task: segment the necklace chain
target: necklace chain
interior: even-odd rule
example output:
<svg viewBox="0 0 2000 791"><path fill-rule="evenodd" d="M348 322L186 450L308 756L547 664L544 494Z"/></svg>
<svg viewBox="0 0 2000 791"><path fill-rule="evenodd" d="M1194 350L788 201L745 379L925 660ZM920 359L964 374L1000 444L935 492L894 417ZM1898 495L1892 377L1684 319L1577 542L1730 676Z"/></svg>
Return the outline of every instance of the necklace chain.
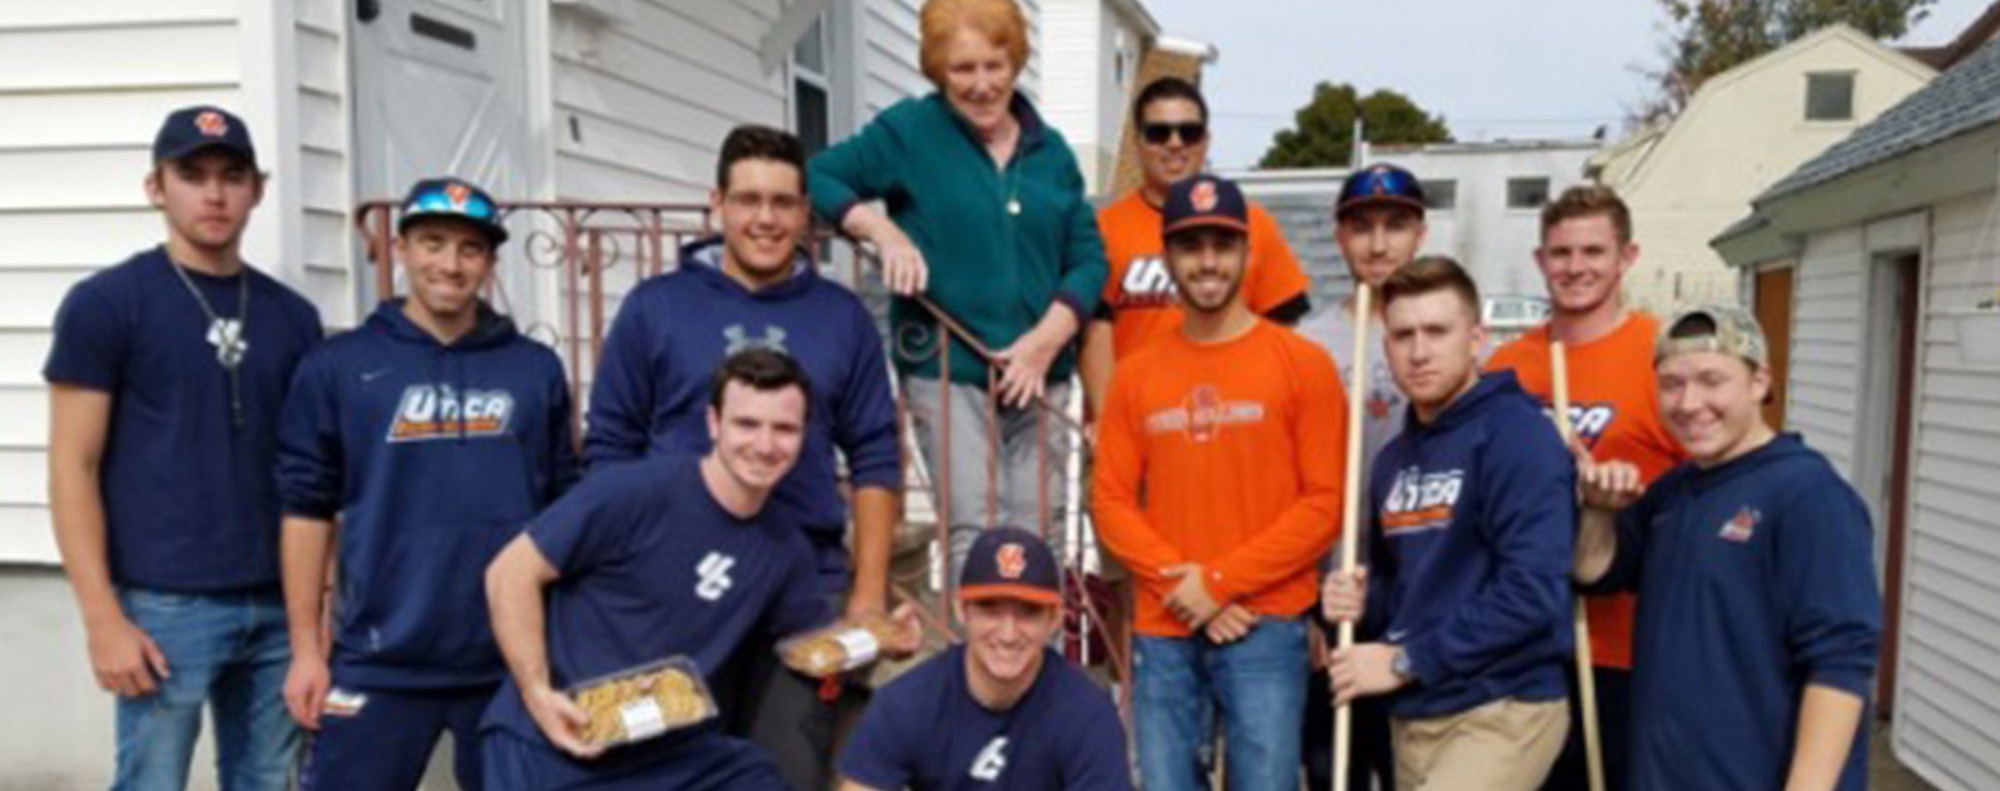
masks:
<svg viewBox="0 0 2000 791"><path fill-rule="evenodd" d="M229 377L232 424L239 428L245 424L241 387L240 367L247 352L246 340L249 305L249 273L239 266L237 316L230 322L220 316L193 281L184 264L170 259L170 265L209 321L209 341L216 346L216 360Z"/></svg>

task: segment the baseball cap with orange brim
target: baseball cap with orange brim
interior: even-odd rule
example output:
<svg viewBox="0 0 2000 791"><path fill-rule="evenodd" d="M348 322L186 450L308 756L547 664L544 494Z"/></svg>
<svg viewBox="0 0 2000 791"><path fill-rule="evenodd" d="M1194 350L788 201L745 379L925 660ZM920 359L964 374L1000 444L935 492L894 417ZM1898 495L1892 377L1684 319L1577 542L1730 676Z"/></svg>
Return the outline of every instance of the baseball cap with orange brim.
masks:
<svg viewBox="0 0 2000 791"><path fill-rule="evenodd" d="M1018 527L993 527L982 532L967 555L957 595L960 600L1015 599L1054 607L1061 603L1060 586L1061 570L1051 549L1037 534Z"/></svg>

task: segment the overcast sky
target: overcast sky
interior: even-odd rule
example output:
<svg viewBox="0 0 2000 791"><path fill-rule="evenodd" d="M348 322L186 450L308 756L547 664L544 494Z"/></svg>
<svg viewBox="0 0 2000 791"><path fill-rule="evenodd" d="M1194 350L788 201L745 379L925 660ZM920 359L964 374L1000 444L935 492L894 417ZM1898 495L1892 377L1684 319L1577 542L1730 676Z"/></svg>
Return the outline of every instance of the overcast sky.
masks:
<svg viewBox="0 0 2000 791"><path fill-rule="evenodd" d="M1364 92L1383 87L1401 91L1432 112L1442 114L1458 140L1585 137L1604 124L1616 135L1629 111L1648 95L1643 70L1657 67L1665 19L1656 0L1421 0L1364 3L1352 0L1143 0L1168 35L1210 42L1220 50L1220 58L1203 80L1215 118L1216 145L1210 150L1214 166L1226 169L1253 165L1321 80L1354 83ZM1904 43L1927 46L1948 41L1988 6L1989 0L1940 0Z"/></svg>

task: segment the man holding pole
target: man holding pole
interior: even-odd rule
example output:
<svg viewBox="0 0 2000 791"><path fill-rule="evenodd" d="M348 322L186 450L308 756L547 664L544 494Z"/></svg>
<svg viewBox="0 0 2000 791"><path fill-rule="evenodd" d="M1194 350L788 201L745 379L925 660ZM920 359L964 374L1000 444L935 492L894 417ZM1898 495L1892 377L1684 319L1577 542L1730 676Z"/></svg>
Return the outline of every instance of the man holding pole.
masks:
<svg viewBox="0 0 2000 791"><path fill-rule="evenodd" d="M1700 308L1675 317L1657 343L1657 379L1667 424L1692 459L1644 487L1634 465L1577 454L1586 504L1576 548L1575 579L1593 589L1640 592L1636 626L1630 787L1638 790L1861 789L1867 785L1865 720L1882 627L1867 506L1821 455L1808 449L1796 434L1777 434L1761 417L1770 386L1763 334L1752 317L1739 308Z"/></svg>
<svg viewBox="0 0 2000 791"><path fill-rule="evenodd" d="M1480 375L1476 355L1485 341L1476 287L1460 266L1446 258L1423 258L1396 271L1383 284L1385 347L1395 379L1412 403L1404 430L1378 457L1369 492L1372 521L1369 568L1329 575L1322 595L1328 620L1358 622L1368 614L1384 639L1335 651L1330 669L1337 701L1393 693L1390 703L1398 791L1439 791L1471 788L1527 791L1542 784L1568 730L1562 662L1571 647L1569 587L1561 566L1573 539L1575 478L1560 439L1510 373Z"/></svg>
<svg viewBox="0 0 2000 791"><path fill-rule="evenodd" d="M1563 345L1570 373L1566 382L1570 397L1567 416L1581 445L1597 460L1629 462L1637 467L1642 483L1649 483L1686 457L1663 425L1651 357L1660 322L1649 314L1625 309L1621 295L1622 276L1639 260L1628 209L1611 189L1594 184L1572 187L1543 209L1537 262L1545 278L1553 311L1551 321L1497 350L1488 365L1491 370L1512 369L1523 389L1546 405L1554 406L1553 344ZM1634 596L1618 595L1585 597L1596 716L1605 789L1621 789L1627 768ZM1571 738L1545 788L1555 791L1580 791L1594 787L1590 784L1581 705L1572 719ZM1579 690L1581 677L1572 669L1571 690Z"/></svg>
<svg viewBox="0 0 2000 791"><path fill-rule="evenodd" d="M1337 452L1346 440L1345 397L1331 359L1310 342L1249 312L1240 291L1247 254L1246 202L1236 184L1199 175L1174 185L1164 208L1165 249L1186 315L1179 332L1149 345L1119 365L1106 400L1094 477L1094 501L1101 538L1137 581L1134 705L1141 779L1148 791L1188 791L1207 787L1199 757L1207 714L1219 706L1228 750L1228 784L1233 791L1296 789L1307 664L1305 625L1299 617L1314 601L1314 567L1335 538L1343 469Z"/></svg>

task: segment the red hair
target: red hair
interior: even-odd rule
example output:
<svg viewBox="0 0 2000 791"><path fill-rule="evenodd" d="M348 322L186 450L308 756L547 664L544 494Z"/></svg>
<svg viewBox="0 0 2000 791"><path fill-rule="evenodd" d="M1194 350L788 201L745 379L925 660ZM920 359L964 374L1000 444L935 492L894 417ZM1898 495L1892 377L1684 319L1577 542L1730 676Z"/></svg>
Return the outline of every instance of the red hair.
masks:
<svg viewBox="0 0 2000 791"><path fill-rule="evenodd" d="M1008 52L1016 77L1025 68L1029 55L1027 21L1016 0L928 0L921 11L920 24L921 35L920 64L923 73L936 85L943 86L949 46L961 30L969 29L986 36L993 45Z"/></svg>

